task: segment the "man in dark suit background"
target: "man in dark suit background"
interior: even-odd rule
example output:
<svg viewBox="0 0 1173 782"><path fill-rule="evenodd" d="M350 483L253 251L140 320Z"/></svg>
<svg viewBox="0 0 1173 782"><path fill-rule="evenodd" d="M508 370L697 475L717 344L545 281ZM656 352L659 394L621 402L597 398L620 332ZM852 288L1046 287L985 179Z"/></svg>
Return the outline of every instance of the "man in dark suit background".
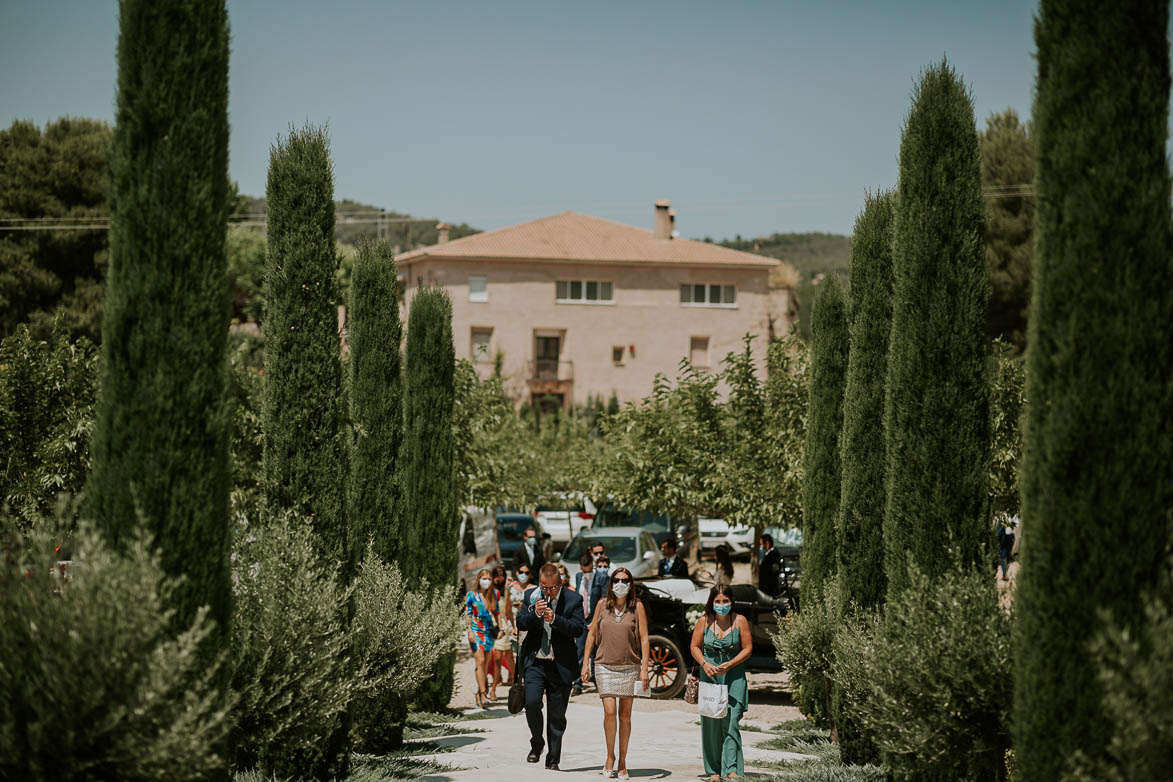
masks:
<svg viewBox="0 0 1173 782"><path fill-rule="evenodd" d="M531 526L526 529L523 545L514 550L512 561L512 568L515 574L522 564L529 566L532 573L537 574L546 561L544 552L535 528Z"/></svg>
<svg viewBox="0 0 1173 782"><path fill-rule="evenodd" d="M584 633L586 628L582 599L575 591L562 588L559 570L552 564L544 564L539 572L539 587L525 591L517 618L517 627L527 632L520 651L526 698L526 717L531 733L531 749L526 761L536 763L540 758L543 747L548 742L546 769L558 770L563 733L566 727L566 710L573 682L579 673L576 639ZM543 740L543 696L549 711L546 721L546 741Z"/></svg>
<svg viewBox="0 0 1173 782"><path fill-rule="evenodd" d="M658 571L658 576L673 578L689 578L689 571L687 563L683 558L677 557L677 542L670 538L663 541L660 547L663 555Z"/></svg>
<svg viewBox="0 0 1173 782"><path fill-rule="evenodd" d="M780 552L775 549L772 536L765 532L760 538L761 556L759 571L759 588L768 595L775 596L779 591L778 585L779 577L782 571L782 560Z"/></svg>

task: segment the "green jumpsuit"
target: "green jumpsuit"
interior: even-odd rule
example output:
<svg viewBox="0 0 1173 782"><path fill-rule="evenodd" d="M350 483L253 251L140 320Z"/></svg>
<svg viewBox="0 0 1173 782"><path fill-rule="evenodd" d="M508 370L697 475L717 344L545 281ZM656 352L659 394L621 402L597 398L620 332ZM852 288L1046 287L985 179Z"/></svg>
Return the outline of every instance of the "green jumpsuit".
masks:
<svg viewBox="0 0 1173 782"><path fill-rule="evenodd" d="M726 776L735 771L739 776L744 774L744 763L739 722L748 705L748 687L743 663L714 678L709 678L701 669L701 680L727 685L729 689L729 710L723 719L701 717L703 760L706 774ZM705 660L715 665L723 664L737 655L741 649L740 631L735 626L725 638L718 638L710 627L706 627L703 643L703 653Z"/></svg>

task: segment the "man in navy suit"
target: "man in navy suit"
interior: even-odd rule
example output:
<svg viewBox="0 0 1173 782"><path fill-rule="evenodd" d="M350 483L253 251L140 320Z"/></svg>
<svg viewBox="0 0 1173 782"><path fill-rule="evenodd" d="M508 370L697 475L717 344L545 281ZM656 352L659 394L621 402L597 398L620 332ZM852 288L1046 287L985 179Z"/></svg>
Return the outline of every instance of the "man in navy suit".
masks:
<svg viewBox="0 0 1173 782"><path fill-rule="evenodd" d="M542 704L544 695L549 709L546 730L548 749L545 765L547 769L558 770L563 733L566 727L566 711L572 684L579 672L576 640L586 629L582 598L576 593L561 586L560 573L555 565L547 563L539 571L539 586L525 592L517 618L518 629L527 631L520 652L526 699L526 717L531 733L531 750L526 760L534 764L539 760L544 746Z"/></svg>
<svg viewBox="0 0 1173 782"><path fill-rule="evenodd" d="M597 604L608 594L609 576L605 569L596 567L593 555L585 552L580 561L581 571L576 575L575 590L583 600L586 623L588 627ZM584 654L587 631L577 639L578 664L581 671ZM577 676L573 684L572 695L582 694L582 681Z"/></svg>

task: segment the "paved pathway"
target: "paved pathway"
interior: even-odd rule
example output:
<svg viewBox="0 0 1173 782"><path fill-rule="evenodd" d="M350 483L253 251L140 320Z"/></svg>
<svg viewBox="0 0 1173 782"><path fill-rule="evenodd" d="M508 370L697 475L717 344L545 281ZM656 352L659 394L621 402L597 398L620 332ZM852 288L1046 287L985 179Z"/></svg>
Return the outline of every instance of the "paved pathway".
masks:
<svg viewBox="0 0 1173 782"><path fill-rule="evenodd" d="M496 718L454 723L455 726L486 731L431 740L455 750L435 756L437 760L463 770L423 777L434 782L473 780L480 782L507 782L535 779L560 780L592 777L598 780L604 757L601 703L595 698L581 698L571 702L567 714L569 724L564 741L560 766L563 774L545 771L543 763L529 764L524 759L529 750L529 731L523 714L510 715L503 705L489 710ZM693 708L655 711L640 708L648 702L637 700L634 707L633 730L628 759L628 768L632 779L660 779L693 780L703 775L698 718ZM743 729L754 723L746 719L742 731L748 778L755 778L754 762L791 760L804 763L810 756L758 748L753 746L769 739L771 734Z"/></svg>

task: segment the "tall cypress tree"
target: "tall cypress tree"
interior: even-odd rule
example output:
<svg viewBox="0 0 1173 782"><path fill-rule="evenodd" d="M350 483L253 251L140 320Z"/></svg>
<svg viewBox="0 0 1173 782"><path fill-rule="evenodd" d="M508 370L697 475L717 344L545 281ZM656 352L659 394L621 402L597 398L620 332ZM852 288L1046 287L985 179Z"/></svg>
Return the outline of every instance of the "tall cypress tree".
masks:
<svg viewBox="0 0 1173 782"><path fill-rule="evenodd" d="M851 306L850 347L844 393L844 418L841 445L842 476L838 533L838 556L843 612L854 606L867 610L882 606L886 592L883 535L886 466L883 416L888 346L891 327L892 289L892 257L891 244L895 197L891 190L866 197L864 210L856 220L852 246L850 302ZM855 719L855 715L836 686L832 699L832 713L844 762L856 764L878 761L878 752Z"/></svg>
<svg viewBox="0 0 1173 782"><path fill-rule="evenodd" d="M992 534L988 516L989 403L987 338L985 332L989 282L983 251L985 208L982 198L980 154L971 98L955 71L945 62L926 69L916 89L901 141L899 189L893 231L893 268L894 294L884 417L887 469L884 539L889 600L905 588L910 563L932 577L958 565L987 567Z"/></svg>
<svg viewBox="0 0 1173 782"><path fill-rule="evenodd" d="M103 318L103 342L89 490L92 513L115 545L138 531L140 514L160 551L166 573L186 578L183 588L175 591L176 627L188 626L200 607L207 604L221 634L228 628L231 608L228 515L229 488L226 342L229 316L225 247L228 200L228 21L223 2L179 1L163 5L147 0L121 2L116 122L112 160L111 249Z"/></svg>
<svg viewBox="0 0 1173 782"><path fill-rule="evenodd" d="M264 352L265 383L262 401L262 428L264 435L262 488L267 511L294 510L311 522L325 562L341 564L340 578L348 584L355 568L345 518L347 465L341 425L344 410L338 320L339 293L335 275L338 265L334 234L333 181L327 134L321 129L309 127L292 131L271 149L267 188L266 314ZM304 774L321 779L344 776L348 768L350 716L345 714L329 729L316 762Z"/></svg>
<svg viewBox="0 0 1173 782"><path fill-rule="evenodd" d="M399 314L397 272L393 254L387 242L363 240L359 243L353 265L347 325L350 412L353 435L350 451L351 472L348 487L348 519L356 558L365 557L369 540L372 553L387 563L395 560L400 545L402 506L396 467L400 450L403 428L402 382L400 346L402 331ZM363 752L385 752L401 746L408 703L397 693L389 692L362 699L354 712Z"/></svg>
<svg viewBox="0 0 1173 782"><path fill-rule="evenodd" d="M358 246L352 273L350 305L348 312L347 336L350 353L350 404L354 438L351 449L348 516L356 554L361 557L369 540L373 540L374 552L385 561L395 561L400 532L399 514L403 511L395 477L403 429L402 384L400 350L402 332L399 314L396 265L388 243L363 240Z"/></svg>
<svg viewBox="0 0 1173 782"><path fill-rule="evenodd" d="M857 217L852 245L850 302L851 306L850 347L844 397L844 418L841 453L842 467L839 531L839 566L844 597L862 608L874 608L883 604L886 591L883 536L886 467L883 413L892 307L892 230L895 196L891 190L866 197L864 211Z"/></svg>
<svg viewBox="0 0 1173 782"><path fill-rule="evenodd" d="M456 576L457 554L458 510L454 490L454 453L453 420L455 357L452 335L452 307L447 292L439 286L419 289L410 299L404 382L404 441L399 465L404 501L404 522L397 562L409 579L427 579L432 586L452 584ZM454 656L446 655L437 665L427 683L415 696L420 707L434 710L446 708L452 693Z"/></svg>
<svg viewBox="0 0 1173 782"><path fill-rule="evenodd" d="M803 510L802 599L808 601L818 598L825 586L835 575L837 554L837 525L839 510L841 477L839 439L843 421L843 403L849 348L848 305L844 288L837 276L831 275L826 281L815 299L811 317L812 343L809 374L808 423L804 462Z"/></svg>
<svg viewBox="0 0 1173 782"><path fill-rule="evenodd" d="M1016 596L1016 668L1014 721L1018 776L1027 782L1060 779L1076 750L1100 761L1111 733L1101 702L1102 690L1085 645L1102 627L1101 608L1122 628L1134 627L1143 609L1142 592L1155 586L1168 538L1169 510L1173 505L1173 399L1173 337L1173 272L1170 231L1170 179L1166 159L1170 82L1167 2L1128 0L1105 16L1100 5L1069 0L1043 0L1035 31L1038 68L1035 109L1037 222L1027 354L1027 405L1021 490L1023 505L1022 566Z"/></svg>
<svg viewBox="0 0 1173 782"><path fill-rule="evenodd" d="M335 248L332 168L326 132L318 128L294 129L271 149L267 187L267 226L266 307L264 354L265 383L262 402L263 456L263 491L269 509L295 509L311 520L325 556L332 562L344 562L344 571L349 574L349 551L345 517L345 460L341 436L342 388L338 318L339 293L335 275L339 263Z"/></svg>

